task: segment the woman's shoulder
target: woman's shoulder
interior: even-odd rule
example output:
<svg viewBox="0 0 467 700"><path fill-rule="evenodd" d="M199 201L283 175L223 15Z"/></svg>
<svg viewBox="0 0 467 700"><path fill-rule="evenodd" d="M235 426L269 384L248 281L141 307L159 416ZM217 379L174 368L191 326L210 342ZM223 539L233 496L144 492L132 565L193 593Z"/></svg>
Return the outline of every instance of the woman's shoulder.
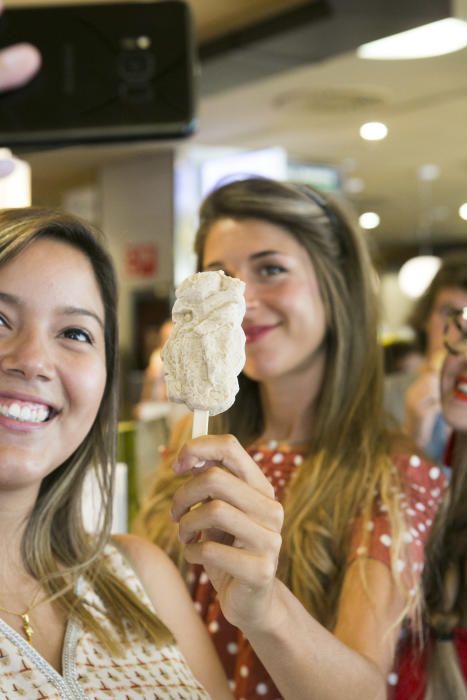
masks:
<svg viewBox="0 0 467 700"><path fill-rule="evenodd" d="M107 546L106 551L111 558L116 559L117 556L140 577L139 578L143 581L155 574L161 575L166 571L172 569L173 565L167 554L158 546L145 538L132 534L119 534L113 536L110 544Z"/></svg>

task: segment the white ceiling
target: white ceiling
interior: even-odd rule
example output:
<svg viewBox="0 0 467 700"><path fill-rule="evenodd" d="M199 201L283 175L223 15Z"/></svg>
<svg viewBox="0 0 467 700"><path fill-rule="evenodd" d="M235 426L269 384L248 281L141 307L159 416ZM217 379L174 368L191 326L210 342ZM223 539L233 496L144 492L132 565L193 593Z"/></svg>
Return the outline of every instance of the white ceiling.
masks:
<svg viewBox="0 0 467 700"><path fill-rule="evenodd" d="M381 226L370 235L384 247L414 245L417 232L441 245L467 244L467 223L458 217L458 208L467 198L467 49L453 54L431 59L397 62L363 61L350 52L293 68L229 89L229 57L224 58L225 88L200 98L199 131L192 141L197 144L254 148L277 145L284 146L295 161L335 164L341 168L344 176L362 178L365 187L361 193L350 197L358 211L375 210L381 215ZM147 144L77 148L28 155L33 168L35 198L43 203L52 202L68 187L88 181L100 164L109 159L144 150L161 148L161 144ZM206 0L191 0L197 14L198 31L209 37L221 21L233 21L232 11L219 15L219 8L232 9L232 4ZM388 124L389 136L383 142L364 142L357 133L362 122L380 120ZM431 163L439 167L441 176L431 184L422 186L416 175L419 166ZM263 9L268 3L238 0L234 7ZM10 5L28 4L20 0L12 1ZM287 0L277 0L276 6L285 5ZM291 5L304 4L293 0L288 0Z"/></svg>
<svg viewBox="0 0 467 700"><path fill-rule="evenodd" d="M431 231L433 239L467 243L467 223L458 217L458 208L467 198L467 49L443 57L411 61L367 61L357 58L354 52L288 71L274 77L205 98L201 104L199 142L213 144L223 143L250 148L278 145L285 146L291 158L304 162L332 163L339 166L345 175L362 178L365 187L361 194L351 197L359 211L374 210L381 215L381 224L374 237L399 244L412 240L421 224L424 232ZM384 121L389 129L388 138L379 142L363 141L359 135L359 126L366 121ZM418 167L425 164L436 164L440 170L440 177L431 184L421 184L417 176Z"/></svg>

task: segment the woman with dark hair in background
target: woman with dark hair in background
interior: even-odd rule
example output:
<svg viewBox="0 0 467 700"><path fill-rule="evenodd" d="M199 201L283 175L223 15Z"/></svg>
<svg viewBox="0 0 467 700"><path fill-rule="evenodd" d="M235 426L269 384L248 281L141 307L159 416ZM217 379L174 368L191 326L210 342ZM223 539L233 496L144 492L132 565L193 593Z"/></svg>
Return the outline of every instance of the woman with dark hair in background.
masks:
<svg viewBox="0 0 467 700"><path fill-rule="evenodd" d="M440 268L423 296L417 301L408 321L416 333L417 342L425 357L425 361L417 371L409 375L388 377L385 386L385 403L387 411L425 453L430 458L441 464L450 431L442 416L439 385L440 370L444 358L443 333L446 321L451 311L462 308L467 305L467 251L459 251L444 257Z"/></svg>
<svg viewBox="0 0 467 700"><path fill-rule="evenodd" d="M237 698L275 700L384 698L402 618L416 613L425 539L439 500L428 490L444 488L440 471L400 444L395 444L385 431L382 404L382 356L377 341L378 306L374 272L361 234L336 204L310 187L256 178L226 184L210 194L200 208L200 224L195 244L199 270L222 270L246 282L246 363L240 378L240 391L232 408L211 420L211 435L191 441L191 416L180 423L169 446L165 468L141 517L141 529L168 552L187 574L194 599L216 645Z"/></svg>

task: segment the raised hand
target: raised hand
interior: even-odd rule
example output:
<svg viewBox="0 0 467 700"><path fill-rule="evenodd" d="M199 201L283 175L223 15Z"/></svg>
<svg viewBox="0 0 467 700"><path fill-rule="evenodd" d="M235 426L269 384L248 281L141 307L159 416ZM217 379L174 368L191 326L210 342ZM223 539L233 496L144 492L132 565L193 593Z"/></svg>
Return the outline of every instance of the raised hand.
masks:
<svg viewBox="0 0 467 700"><path fill-rule="evenodd" d="M179 522L179 537L186 546L185 556L190 563L203 565L208 576L217 592L223 614L229 622L243 630L264 625L273 608L272 604L276 580L275 576L281 544L280 534L283 522L283 508L275 499L272 485L233 435L208 436L189 441L181 451L174 466L175 473L182 474L192 471L193 476L175 494L172 510L173 519Z"/></svg>

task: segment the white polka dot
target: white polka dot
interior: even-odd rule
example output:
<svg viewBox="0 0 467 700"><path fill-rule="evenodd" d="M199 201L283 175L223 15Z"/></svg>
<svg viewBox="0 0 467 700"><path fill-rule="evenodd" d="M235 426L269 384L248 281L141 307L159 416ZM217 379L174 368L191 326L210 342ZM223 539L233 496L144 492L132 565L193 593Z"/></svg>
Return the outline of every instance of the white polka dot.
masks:
<svg viewBox="0 0 467 700"><path fill-rule="evenodd" d="M417 455L412 455L409 460L409 463L411 467L417 468L420 466L421 462L421 460L419 456Z"/></svg>
<svg viewBox="0 0 467 700"><path fill-rule="evenodd" d="M367 547L362 545L363 546L359 546L356 551L357 556L363 556L367 554L368 550L368 548Z"/></svg>
<svg viewBox="0 0 467 700"><path fill-rule="evenodd" d="M412 508L408 508L407 511L408 515L412 516L412 517L416 515L416 511Z"/></svg>
<svg viewBox="0 0 467 700"><path fill-rule="evenodd" d="M263 453L259 452L258 452L253 455L253 459L257 462L261 461L264 457Z"/></svg>
<svg viewBox="0 0 467 700"><path fill-rule="evenodd" d="M431 490L431 495L435 498L439 497L441 492L439 488L435 488Z"/></svg>
<svg viewBox="0 0 467 700"><path fill-rule="evenodd" d="M383 545L388 547L391 545L392 541L391 537L387 534L383 534L380 536L380 540Z"/></svg>
<svg viewBox="0 0 467 700"><path fill-rule="evenodd" d="M413 539L412 535L408 532L404 532L402 538L405 543L411 543Z"/></svg>
<svg viewBox="0 0 467 700"><path fill-rule="evenodd" d="M429 472L429 475L431 479L436 480L438 479L440 475L440 471L439 467L435 466L431 468Z"/></svg>
<svg viewBox="0 0 467 700"><path fill-rule="evenodd" d="M249 669L246 665L242 665L239 670L239 672L240 676L244 678L248 676L249 674Z"/></svg>
<svg viewBox="0 0 467 700"><path fill-rule="evenodd" d="M279 479L278 483L280 486L284 486L285 484L285 480L283 479Z"/></svg>
<svg viewBox="0 0 467 700"><path fill-rule="evenodd" d="M405 566L405 562L402 560L398 559L396 562L396 571L401 572L404 570Z"/></svg>
<svg viewBox="0 0 467 700"><path fill-rule="evenodd" d="M419 535L418 531L414 528L411 528L410 531L414 538L417 538Z"/></svg>
<svg viewBox="0 0 467 700"><path fill-rule="evenodd" d="M294 458L294 465L296 466L300 466L303 462L303 457L300 455L296 455Z"/></svg>
<svg viewBox="0 0 467 700"><path fill-rule="evenodd" d="M191 584L195 581L195 575L193 571L189 571L186 578L188 583Z"/></svg>
<svg viewBox="0 0 467 700"><path fill-rule="evenodd" d="M211 634L215 634L219 630L219 626L218 622L214 620L215 621L210 622L208 626L208 629Z"/></svg>
<svg viewBox="0 0 467 700"><path fill-rule="evenodd" d="M201 603L200 603L197 601L195 601L194 604L194 606L197 612L200 613L201 613L202 609Z"/></svg>
<svg viewBox="0 0 467 700"><path fill-rule="evenodd" d="M372 521L368 521L367 526L366 524L366 529L370 531L373 531L374 529L374 522Z"/></svg>
<svg viewBox="0 0 467 700"><path fill-rule="evenodd" d="M430 507L433 507L435 504L433 500L431 499L429 500L427 501L429 502L427 502Z"/></svg>
<svg viewBox="0 0 467 700"><path fill-rule="evenodd" d="M384 504L382 505L381 505L379 509L381 513L382 512L388 512L388 507Z"/></svg>
<svg viewBox="0 0 467 700"><path fill-rule="evenodd" d="M389 685L394 686L397 684L398 680L398 676L397 674L393 672L394 673L390 673L387 678L387 681Z"/></svg>
<svg viewBox="0 0 467 700"><path fill-rule="evenodd" d="M427 519L426 524L427 527L431 527L433 521L431 520L433 519Z"/></svg>
<svg viewBox="0 0 467 700"><path fill-rule="evenodd" d="M275 477L279 477L282 476L282 472L279 470L275 470L273 473L273 474Z"/></svg>
<svg viewBox="0 0 467 700"><path fill-rule="evenodd" d="M270 440L268 443L268 448L272 450L275 450L278 446L278 442L275 440Z"/></svg>
<svg viewBox="0 0 467 700"><path fill-rule="evenodd" d="M271 460L274 464L278 464L284 461L284 456L283 454L278 452L273 455Z"/></svg>
<svg viewBox="0 0 467 700"><path fill-rule="evenodd" d="M419 523L418 526L418 530L419 528L420 532L424 532L426 531L426 527L423 523Z"/></svg>
<svg viewBox="0 0 467 700"><path fill-rule="evenodd" d="M229 679L228 682L229 688L233 691L235 690L236 686L236 685L235 681Z"/></svg>
<svg viewBox="0 0 467 700"><path fill-rule="evenodd" d="M228 643L226 648L228 653L233 655L237 653L238 651L238 646L235 642L231 642L229 643Z"/></svg>
<svg viewBox="0 0 467 700"><path fill-rule="evenodd" d="M268 691L268 686L264 683L259 683L256 687L256 693L259 695L266 695Z"/></svg>
<svg viewBox="0 0 467 700"><path fill-rule="evenodd" d="M209 581L209 579L206 573L204 572L202 572L199 579L200 584L207 584Z"/></svg>
<svg viewBox="0 0 467 700"><path fill-rule="evenodd" d="M417 504L416 502L415 508L420 511L425 511L425 507L423 503L419 502Z"/></svg>

